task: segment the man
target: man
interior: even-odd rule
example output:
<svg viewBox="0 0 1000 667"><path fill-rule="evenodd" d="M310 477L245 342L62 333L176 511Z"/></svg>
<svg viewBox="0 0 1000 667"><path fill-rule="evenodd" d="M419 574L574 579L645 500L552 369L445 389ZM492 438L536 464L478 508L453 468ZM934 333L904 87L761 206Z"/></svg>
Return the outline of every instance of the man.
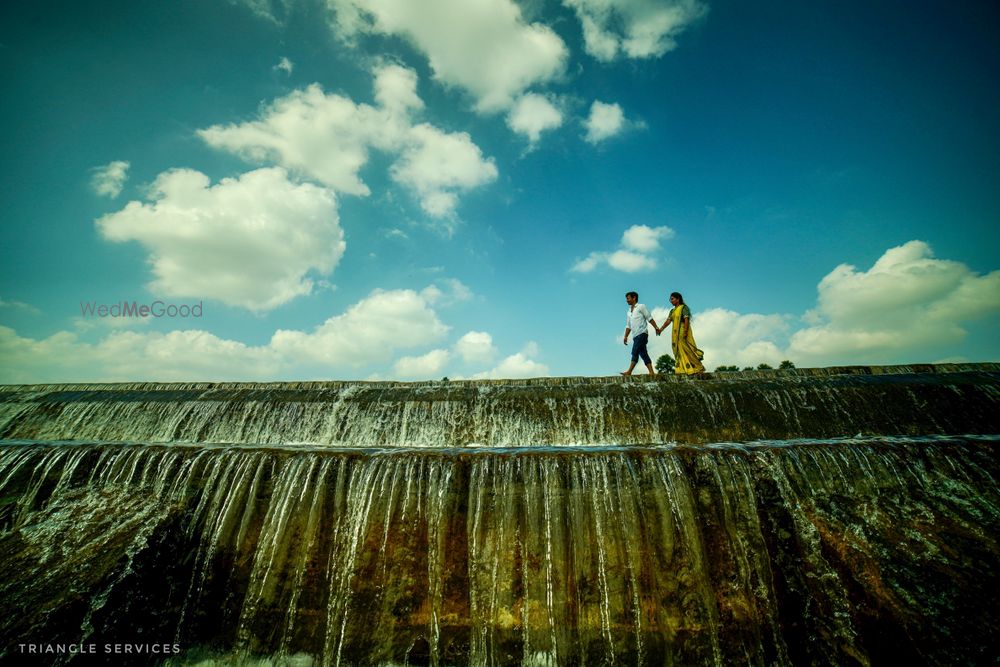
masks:
<svg viewBox="0 0 1000 667"><path fill-rule="evenodd" d="M642 358L651 376L655 374L651 359L647 350L648 336L647 323L651 323L656 329L657 323L652 318L645 305L638 303L638 293L629 291L625 296L629 308L623 342L627 346L630 332L633 336L633 346L631 352L631 363L627 371L620 373L624 376L630 376L640 357Z"/></svg>

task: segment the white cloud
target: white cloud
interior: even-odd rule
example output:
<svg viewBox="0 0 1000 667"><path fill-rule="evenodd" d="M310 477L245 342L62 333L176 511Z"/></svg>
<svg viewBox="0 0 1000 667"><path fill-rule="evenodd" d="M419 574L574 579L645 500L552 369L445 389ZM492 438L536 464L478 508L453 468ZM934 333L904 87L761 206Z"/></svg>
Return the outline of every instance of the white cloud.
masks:
<svg viewBox="0 0 1000 667"><path fill-rule="evenodd" d="M393 366L393 376L409 379L430 379L443 375L451 362L457 361L468 366L492 364L499 353L490 333L481 331L469 331L459 338L450 349L438 348L418 356L406 356L397 360ZM540 353L537 343L529 340L520 351L504 358L490 370L481 371L471 375L471 379L525 378L545 376L549 374L549 368L537 360ZM461 373L447 372L452 379L467 379ZM429 293L426 289L420 294Z"/></svg>
<svg viewBox="0 0 1000 667"><path fill-rule="evenodd" d="M653 269L657 266L654 259L643 254L622 250L618 250L607 255L606 260L609 266L617 270L630 273Z"/></svg>
<svg viewBox="0 0 1000 667"><path fill-rule="evenodd" d="M331 318L310 333L294 330L277 330L271 340L271 347L287 358L325 366L360 365L373 362L388 361L393 350L419 347L439 341L447 334L448 327L442 323L426 298L414 290L400 290L386 291L376 290L364 300L350 307L345 313Z"/></svg>
<svg viewBox="0 0 1000 667"><path fill-rule="evenodd" d="M389 64L378 67L374 70L375 78L374 84L376 101L394 117L403 115L412 110L419 110L424 108L424 104L417 94L418 78L414 70L398 65Z"/></svg>
<svg viewBox="0 0 1000 667"><path fill-rule="evenodd" d="M471 290L459 280L448 278L443 278L423 289L420 293L423 298L429 303L433 305L440 305L443 307L466 301L471 300L474 296Z"/></svg>
<svg viewBox="0 0 1000 667"><path fill-rule="evenodd" d="M670 227L662 226L653 228L645 225L633 225L623 233L619 249L607 252L601 251L592 252L585 258L576 262L571 268L571 272L588 273L605 264L617 270L629 273L655 269L657 265L656 259L651 255L661 250L660 241L674 238L675 232Z"/></svg>
<svg viewBox="0 0 1000 667"><path fill-rule="evenodd" d="M420 296L429 303L434 304L440 301L444 297L444 292L436 285L430 285L422 290L421 289Z"/></svg>
<svg viewBox="0 0 1000 667"><path fill-rule="evenodd" d="M439 376L450 359L450 353L443 349L435 349L423 355L414 357L410 356L400 358L394 365L393 370L395 376L408 379L433 379Z"/></svg>
<svg viewBox="0 0 1000 667"><path fill-rule="evenodd" d="M399 159L390 170L393 180L410 188L418 194L423 209L433 217L449 216L457 206L456 191L468 190L495 180L497 176L497 170L492 160L484 160L481 152L466 133L445 133L427 124L420 124L410 129L408 142Z"/></svg>
<svg viewBox="0 0 1000 667"><path fill-rule="evenodd" d="M535 360L539 353L538 345L534 342L528 342L521 351L505 358L494 368L474 375L472 379L515 379L520 378L543 377L549 375L549 367Z"/></svg>
<svg viewBox="0 0 1000 667"><path fill-rule="evenodd" d="M337 373L371 364L388 364L397 352L440 343L450 329L440 321L428 296L436 294L434 289L376 291L311 330L277 330L266 344L255 346L219 337L204 330L179 330L166 333L114 330L95 343L86 342L75 332L63 331L41 340L19 336L14 330L0 325L0 383L70 382L85 381L196 381L302 379L332 377ZM391 376L412 379L432 379L440 376L455 358L470 364L490 364L498 353L488 332L468 331L450 349L436 348L420 355L400 357L392 365ZM476 374L474 378L520 378L549 376L549 368L537 359L541 351L536 343L530 341L518 352L506 357L490 370Z"/></svg>
<svg viewBox="0 0 1000 667"><path fill-rule="evenodd" d="M228 0L231 4L244 6L252 13L259 18L270 22L277 25L282 25L287 17L294 0Z"/></svg>
<svg viewBox="0 0 1000 667"><path fill-rule="evenodd" d="M98 219L95 224L103 237L114 242L138 241L149 253L148 260L155 278L148 286L156 295L182 298L211 299L256 311L266 311L312 290L314 282L306 277L310 270L329 275L341 258L345 247L333 193L314 185L291 183L283 169L273 168L248 172L236 179L226 178L213 186L203 173L182 168L159 174L151 189L148 202L131 201L121 210Z"/></svg>
<svg viewBox="0 0 1000 667"><path fill-rule="evenodd" d="M963 342L973 321L1000 313L1000 270L980 276L960 262L936 259L928 245L921 241L913 241L888 250L866 272L842 263L819 282L817 305L800 318L777 314L744 314L717 308L699 312L694 305L692 329L699 347L706 352L706 366L711 369L721 365L755 366L762 362L775 366L786 358L801 367L938 361L955 356L954 346ZM651 353L670 352L667 332L651 346ZM668 309L656 308L652 314L661 325ZM805 326L793 327L797 321Z"/></svg>
<svg viewBox="0 0 1000 667"><path fill-rule="evenodd" d="M455 362L470 366L492 365L498 354L491 335L482 331L469 331L459 338L450 349L438 348L421 355L400 357L393 365L392 377L408 379L433 379L446 374L453 379L468 379L454 368L447 372L450 363ZM473 374L470 379L520 378L545 376L549 374L549 368L535 359L539 356L539 346L530 340L520 351L504 358L494 368ZM433 288L422 290L421 295L433 294Z"/></svg>
<svg viewBox="0 0 1000 667"><path fill-rule="evenodd" d="M256 346L222 338L203 330L178 330L167 333L114 330L96 343L83 342L75 332L62 331L40 340L20 336L12 329L0 326L0 383L18 383L91 381L170 380L197 381L329 377L334 373L372 363L387 363L398 350L417 348L442 339L449 331L426 301L414 290L375 291L339 315L331 317L311 331L277 330L267 344Z"/></svg>
<svg viewBox="0 0 1000 667"><path fill-rule="evenodd" d="M818 287L819 295L816 309L808 315L812 325L793 333L788 351L789 357L812 363L823 361L871 363L906 350L938 350L930 354L935 357L953 354L948 348L964 340L967 333L965 323L1000 311L1000 270L979 276L962 263L934 258L930 247L922 241L911 241L903 245L890 249L866 272L843 263L823 278Z"/></svg>
<svg viewBox="0 0 1000 667"><path fill-rule="evenodd" d="M596 269L601 263L606 261L608 253L598 252L591 252L586 258L579 260L569 269L574 272L588 273Z"/></svg>
<svg viewBox="0 0 1000 667"><path fill-rule="evenodd" d="M289 75L293 72L294 67L292 62L286 57L282 57L277 65L273 66L275 70L282 71Z"/></svg>
<svg viewBox="0 0 1000 667"><path fill-rule="evenodd" d="M325 94L317 83L274 101L264 109L259 120L225 126L217 125L198 131L199 136L213 147L234 153L253 163L274 162L301 175L317 180L339 192L361 196L371 193L359 174L373 148L398 157L390 169L393 180L407 188L417 197L422 208L433 217L444 218L453 215L458 203L458 194L489 183L498 177L493 158L485 158L466 132L449 133L426 123L413 124L410 114L424 107L416 92L417 76L412 70L396 65L382 65L374 70L374 88L378 107L360 104L336 94Z"/></svg>
<svg viewBox="0 0 1000 667"><path fill-rule="evenodd" d="M493 344L492 336L488 332L470 331L463 335L454 346L455 351L465 363L478 363L487 364L492 363L498 351Z"/></svg>
<svg viewBox="0 0 1000 667"><path fill-rule="evenodd" d="M586 131L585 140L590 143L595 144L599 143L622 132L625 128L625 119L621 107L616 103L609 104L594 100L592 104L589 115L584 124Z"/></svg>
<svg viewBox="0 0 1000 667"><path fill-rule="evenodd" d="M660 56L676 47L676 37L693 22L707 13L707 5L696 0L563 0L564 5L574 9L581 23L587 53L599 60L607 62L621 55L631 58L651 58Z"/></svg>
<svg viewBox="0 0 1000 667"><path fill-rule="evenodd" d="M722 365L755 366L764 362L776 368L782 359L787 358L780 345L788 337L790 317L773 314L741 314L727 309L713 308L694 314L691 325L697 344L705 353L705 364L710 370ZM663 352L671 353L669 342L669 329L660 337L666 343ZM666 319L669 309L663 308L662 317ZM656 320L662 325L664 321Z"/></svg>
<svg viewBox="0 0 1000 667"><path fill-rule="evenodd" d="M75 333L63 331L41 340L18 336L13 329L0 326L0 381L7 383L69 382L102 381L264 379L274 377L279 370L277 359L268 348L254 348L235 341L221 339L205 331L142 332L116 330L95 344L83 342Z"/></svg>
<svg viewBox="0 0 1000 667"><path fill-rule="evenodd" d="M92 316L88 317L81 316L72 318L72 323L73 329L77 332L85 332L95 330L121 329L138 328L146 326L152 323L152 318L134 317L96 317Z"/></svg>
<svg viewBox="0 0 1000 667"><path fill-rule="evenodd" d="M522 92L536 84L552 81L563 73L568 52L564 43L550 28L537 23L529 24L525 22L517 5L510 0L424 0L417 2L406 0L327 0L335 10L336 31L348 38L360 32L400 36L407 40L426 56L436 79L446 85L459 87L475 97L477 109L482 112L493 112L507 109Z"/></svg>
<svg viewBox="0 0 1000 667"><path fill-rule="evenodd" d="M129 161L114 161L101 167L97 167L92 170L91 187L97 195L115 198L120 194L128 177Z"/></svg>
<svg viewBox="0 0 1000 667"><path fill-rule="evenodd" d="M0 297L0 308L8 308L25 311L32 314L40 314L41 312L38 308L26 303L14 300L6 300Z"/></svg>
<svg viewBox="0 0 1000 667"><path fill-rule="evenodd" d="M449 303L458 303L468 301L472 299L474 295L470 288L457 279L443 279L441 282L445 284L449 291Z"/></svg>
<svg viewBox="0 0 1000 667"><path fill-rule="evenodd" d="M368 150L371 145L390 147L399 144L406 129L389 112L358 104L336 94L326 95L318 84L312 84L304 90L297 90L275 101L264 110L261 120L225 126L217 125L198 131L199 136L211 146L232 152L251 162L273 162L317 180L341 192L356 195L367 195L371 192L358 176L358 172L368 159Z"/></svg>
<svg viewBox="0 0 1000 667"><path fill-rule="evenodd" d="M634 225L624 232L621 243L623 247L641 253L651 253L659 250L661 240L669 240L675 236L675 232L671 228L664 226L653 228L646 225Z"/></svg>
<svg viewBox="0 0 1000 667"><path fill-rule="evenodd" d="M520 97L508 114L507 123L512 130L527 137L532 144L538 142L542 132L559 127L563 121L563 113L545 96L534 93L529 93Z"/></svg>

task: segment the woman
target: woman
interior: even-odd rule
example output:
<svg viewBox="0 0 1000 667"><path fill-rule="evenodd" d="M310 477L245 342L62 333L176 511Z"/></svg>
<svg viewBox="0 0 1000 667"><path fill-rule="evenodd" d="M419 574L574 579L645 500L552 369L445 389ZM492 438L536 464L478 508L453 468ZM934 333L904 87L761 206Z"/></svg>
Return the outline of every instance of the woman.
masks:
<svg viewBox="0 0 1000 667"><path fill-rule="evenodd" d="M705 371L702 361L704 354L696 345L690 325L691 315L690 310L684 302L682 295L674 291L670 296L670 303L674 306L667 320L662 327L655 328L657 335L673 323L672 340L672 347L675 360L675 374L699 374Z"/></svg>

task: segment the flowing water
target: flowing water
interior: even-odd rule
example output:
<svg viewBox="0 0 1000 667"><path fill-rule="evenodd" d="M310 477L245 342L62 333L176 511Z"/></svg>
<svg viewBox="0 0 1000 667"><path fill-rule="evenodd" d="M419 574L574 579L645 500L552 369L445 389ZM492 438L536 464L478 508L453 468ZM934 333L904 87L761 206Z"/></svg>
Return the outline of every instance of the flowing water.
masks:
<svg viewBox="0 0 1000 667"><path fill-rule="evenodd" d="M152 443L245 443L286 445L290 443L354 447L440 447L587 444L702 443L807 437L820 438L866 435L997 433L996 407L1000 404L1000 364L929 366L916 373L912 367L859 367L713 374L706 378L669 377L651 381L644 375L625 382L620 378L548 378L535 380L405 383L377 382L126 384L0 386L0 439L126 441Z"/></svg>
<svg viewBox="0 0 1000 667"><path fill-rule="evenodd" d="M97 385L0 388L0 604L0 661L48 664L527 665L772 665L985 664L1000 657L994 630L1000 621L1000 481L997 369L980 367L947 373L761 376L722 381L625 383L583 380L441 385ZM721 441L719 431L779 431L781 440ZM871 413L882 413L884 434L868 433ZM665 417L700 410L680 426ZM70 647L96 647L95 655L74 655ZM943 408L960 399L961 419Z"/></svg>

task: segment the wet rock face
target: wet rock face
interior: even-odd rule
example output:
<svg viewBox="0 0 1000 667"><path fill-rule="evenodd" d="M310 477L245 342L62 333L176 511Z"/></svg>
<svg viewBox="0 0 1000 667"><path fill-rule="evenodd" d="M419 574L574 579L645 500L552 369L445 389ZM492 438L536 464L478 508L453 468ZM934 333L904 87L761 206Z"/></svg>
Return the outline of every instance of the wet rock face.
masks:
<svg viewBox="0 0 1000 667"><path fill-rule="evenodd" d="M178 643L178 664L221 655L237 662L288 657L316 664L650 664L708 665L983 664L999 654L993 631L1000 619L1000 491L996 436L805 440L749 446L337 451L329 449L100 444L0 443L0 600L9 612L0 619L0 650L13 661L18 641ZM157 664L162 659L143 655L131 663Z"/></svg>
<svg viewBox="0 0 1000 667"><path fill-rule="evenodd" d="M971 364L913 367L864 367L708 374L704 377L614 378L550 378L534 380L433 383L238 383L10 386L0 388L0 438L34 440L106 440L152 443L193 442L272 444L298 443L351 447L437 447L593 444L705 443L770 439L851 437L855 435L1000 434L1000 364Z"/></svg>

